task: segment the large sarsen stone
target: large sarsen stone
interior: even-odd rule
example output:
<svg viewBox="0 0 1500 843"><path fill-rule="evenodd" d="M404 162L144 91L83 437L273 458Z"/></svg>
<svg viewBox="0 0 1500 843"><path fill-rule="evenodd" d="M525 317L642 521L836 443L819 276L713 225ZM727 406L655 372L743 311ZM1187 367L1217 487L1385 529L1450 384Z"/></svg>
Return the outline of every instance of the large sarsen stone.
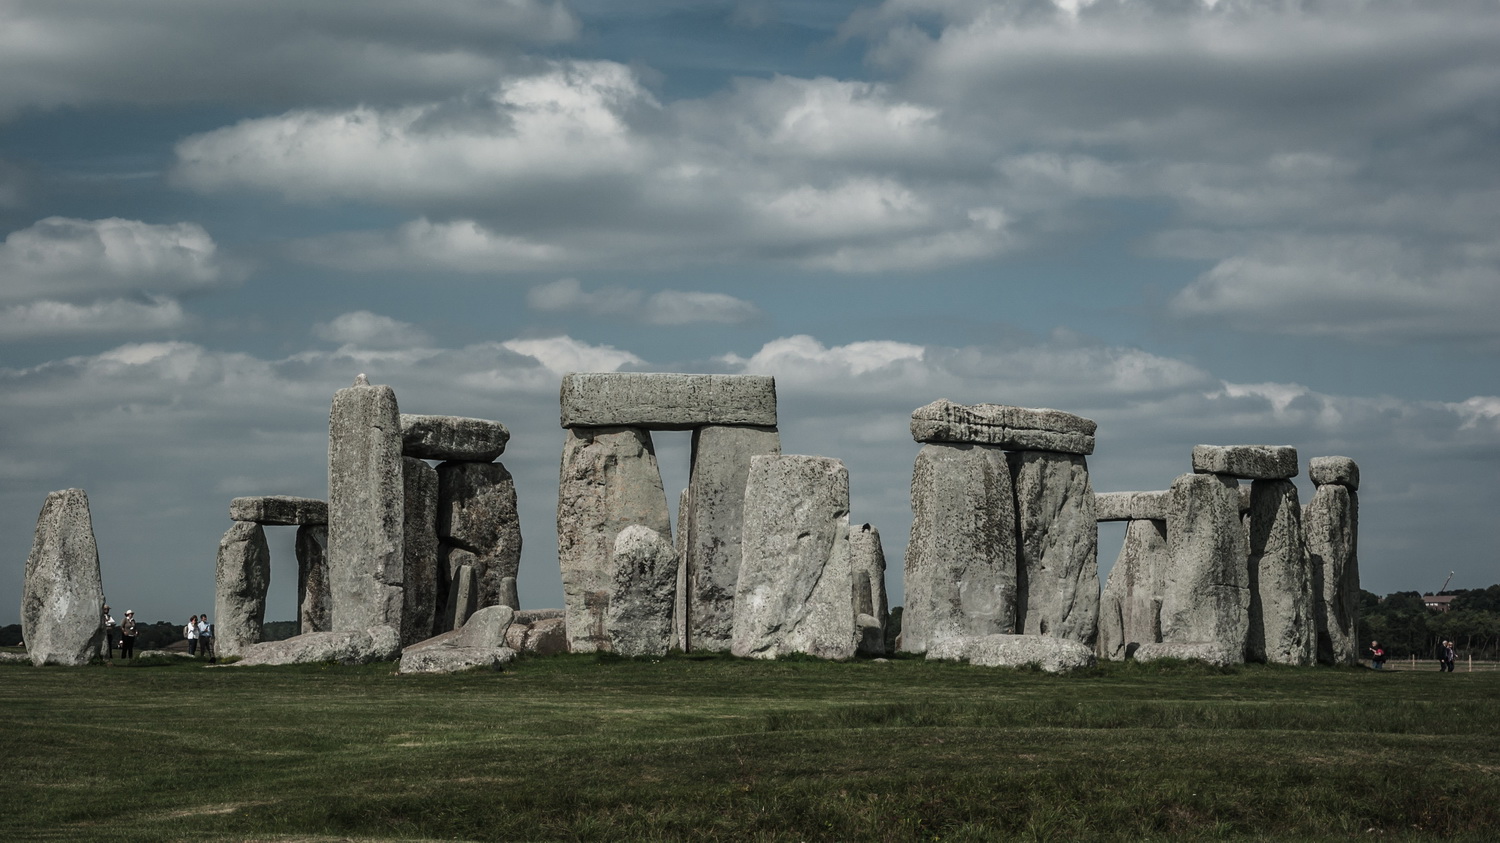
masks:
<svg viewBox="0 0 1500 843"><path fill-rule="evenodd" d="M1163 644L1218 644L1243 656L1248 639L1250 598L1248 571L1248 537L1239 515L1239 485L1235 480L1216 474L1187 474L1176 479L1171 487L1172 499L1167 521L1171 565L1165 581L1161 619Z"/></svg>
<svg viewBox="0 0 1500 843"><path fill-rule="evenodd" d="M1251 445L1223 446L1195 445L1192 454L1192 469L1198 473L1211 473L1246 479L1288 479L1297 476L1299 470L1297 450L1289 446Z"/></svg>
<svg viewBox="0 0 1500 843"><path fill-rule="evenodd" d="M1358 493L1346 485L1327 484L1318 486L1314 496L1303 510L1303 525L1315 598L1315 616L1318 660L1326 664L1349 665L1358 664L1359 646L1357 630L1360 583L1357 555Z"/></svg>
<svg viewBox="0 0 1500 843"><path fill-rule="evenodd" d="M1025 634L1067 638L1092 647L1095 641L1099 606L1099 589L1095 500L1085 456L1051 452L1029 451L1008 454L1016 500L1017 520L1017 624Z"/></svg>
<svg viewBox="0 0 1500 843"><path fill-rule="evenodd" d="M774 377L754 375L723 375L660 373L572 373L564 376L560 393L561 423L564 428L625 426L665 430L688 429L710 425L776 426L777 410Z"/></svg>
<svg viewBox="0 0 1500 843"><path fill-rule="evenodd" d="M371 386L364 382L335 393L330 413L329 461L329 535L328 558L332 599L332 622L336 631L359 632L377 626L401 627L405 557L403 548L404 520L404 484L399 416L395 393L389 386Z"/></svg>
<svg viewBox="0 0 1500 843"><path fill-rule="evenodd" d="M510 436L508 429L499 422L481 419L449 416L401 414L400 421L404 455L427 460L453 460L475 462L492 462L503 453Z"/></svg>
<svg viewBox="0 0 1500 843"><path fill-rule="evenodd" d="M214 640L216 655L223 657L239 656L249 646L262 640L265 605L270 579L270 553L263 527L254 522L235 522L219 542L217 559Z"/></svg>
<svg viewBox="0 0 1500 843"><path fill-rule="evenodd" d="M665 655L672 646L672 630L678 565L677 552L668 540L654 531L639 525L625 527L618 535L615 541L611 595L606 621L611 650L623 656Z"/></svg>
<svg viewBox="0 0 1500 843"><path fill-rule="evenodd" d="M102 610L104 599L96 541L93 532L87 495L81 488L50 492L45 501L36 525L32 548L26 560L21 607L23 635L32 664L85 665L100 650L103 641Z"/></svg>
<svg viewBox="0 0 1500 843"><path fill-rule="evenodd" d="M1252 504L1250 514L1250 552L1248 569L1251 587L1250 632L1246 655L1248 659L1276 664L1311 665L1316 658L1316 635L1311 572L1305 550L1300 506L1295 485L1290 480L1256 480L1252 485Z"/></svg>
<svg viewBox="0 0 1500 843"><path fill-rule="evenodd" d="M910 429L917 442L997 445L1008 450L1043 450L1087 455L1093 452L1096 425L1093 421L1057 410L1024 408L994 404L959 405L946 399L940 399L913 411Z"/></svg>
<svg viewBox="0 0 1500 843"><path fill-rule="evenodd" d="M1161 612L1165 580L1170 563L1165 520L1132 520L1127 524L1124 542L1102 593L1097 651L1102 658L1122 661L1141 645L1161 642Z"/></svg>

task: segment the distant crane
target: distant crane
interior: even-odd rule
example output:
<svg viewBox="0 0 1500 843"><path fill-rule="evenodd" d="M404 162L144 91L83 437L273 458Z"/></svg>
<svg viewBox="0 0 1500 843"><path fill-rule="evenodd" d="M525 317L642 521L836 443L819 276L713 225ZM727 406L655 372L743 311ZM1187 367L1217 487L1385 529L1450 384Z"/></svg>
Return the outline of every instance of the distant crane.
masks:
<svg viewBox="0 0 1500 843"><path fill-rule="evenodd" d="M1456 572L1451 571L1444 583L1442 587L1435 594L1441 595L1446 589L1451 580L1455 573Z"/></svg>

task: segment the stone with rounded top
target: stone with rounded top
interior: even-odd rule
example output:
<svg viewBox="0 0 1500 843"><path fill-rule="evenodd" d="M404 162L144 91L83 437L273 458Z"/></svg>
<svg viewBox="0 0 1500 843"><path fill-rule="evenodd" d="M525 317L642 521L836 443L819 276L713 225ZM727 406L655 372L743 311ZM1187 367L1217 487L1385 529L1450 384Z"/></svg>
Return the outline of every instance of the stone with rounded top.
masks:
<svg viewBox="0 0 1500 843"><path fill-rule="evenodd" d="M102 609L104 602L100 566L87 495L81 488L49 492L38 518L33 544L25 564L21 610L22 632L33 665L53 664L69 666L84 666L100 650L104 637Z"/></svg>
<svg viewBox="0 0 1500 843"><path fill-rule="evenodd" d="M401 414L400 418L403 452L406 456L429 460L449 460L488 463L502 455L510 437L508 429L500 422L475 418L437 415Z"/></svg>
<svg viewBox="0 0 1500 843"><path fill-rule="evenodd" d="M1195 445L1192 454L1192 467L1194 472L1223 475L1244 479L1291 479L1299 474L1299 466L1296 447L1268 445L1237 445L1231 446Z"/></svg>
<svg viewBox="0 0 1500 843"><path fill-rule="evenodd" d="M913 439L923 443L948 443L993 445L1012 451L1039 450L1087 455L1093 452L1096 423L1091 420L1058 410L1025 408L996 404L959 405L947 399L940 399L913 411L910 426Z"/></svg>
<svg viewBox="0 0 1500 843"><path fill-rule="evenodd" d="M655 531L641 525L630 525L616 536L613 555L612 589L606 619L606 628L612 651L624 656L663 655L671 649L678 566L677 551L671 542Z"/></svg>
<svg viewBox="0 0 1500 843"><path fill-rule="evenodd" d="M560 392L561 424L564 428L625 426L661 430L680 430L712 425L776 426L777 408L774 377L755 375L700 374L617 372L613 373L570 373L564 376Z"/></svg>
<svg viewBox="0 0 1500 843"><path fill-rule="evenodd" d="M1358 663L1359 641L1357 637L1360 582L1357 554L1358 508L1358 493L1350 487L1336 484L1326 484L1317 487L1314 497L1303 509L1302 521L1314 590L1317 658L1324 664L1349 665Z"/></svg>
<svg viewBox="0 0 1500 843"><path fill-rule="evenodd" d="M1169 495L1167 491L1138 491L1134 492L1121 492L1095 493L1095 504L1096 517L1099 522L1106 522L1140 520L1165 520L1168 506Z"/></svg>
<svg viewBox="0 0 1500 843"><path fill-rule="evenodd" d="M270 526L326 525L328 521L328 506L326 501L296 496L243 496L232 499L230 506L230 519L239 522L250 522Z"/></svg>
<svg viewBox="0 0 1500 843"><path fill-rule="evenodd" d="M867 522L859 526L851 526L849 532L850 555L853 580L853 598L860 635L858 650L859 655L877 656L885 654L885 628L889 614L888 599L885 587L886 562L879 530Z"/></svg>
<svg viewBox="0 0 1500 843"><path fill-rule="evenodd" d="M1309 463L1309 476L1315 486L1338 485L1357 491L1360 483L1359 467L1353 459L1341 456L1312 457Z"/></svg>

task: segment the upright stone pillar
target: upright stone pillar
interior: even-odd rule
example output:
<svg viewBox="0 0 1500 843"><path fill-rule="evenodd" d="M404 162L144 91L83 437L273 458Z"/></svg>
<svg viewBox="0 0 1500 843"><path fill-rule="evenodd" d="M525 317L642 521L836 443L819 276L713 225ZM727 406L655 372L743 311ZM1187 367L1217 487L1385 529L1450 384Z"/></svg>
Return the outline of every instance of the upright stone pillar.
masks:
<svg viewBox="0 0 1500 843"><path fill-rule="evenodd" d="M361 631L381 624L401 628L405 563L403 540L405 525L400 415L394 391L388 386L371 386L361 375L354 386L337 391L330 412L329 473L329 565L334 631Z"/></svg>
<svg viewBox="0 0 1500 843"><path fill-rule="evenodd" d="M226 657L241 655L250 646L262 641L265 605L270 579L270 554L263 527L255 522L235 522L220 541L217 556L214 643L216 655Z"/></svg>
<svg viewBox="0 0 1500 843"><path fill-rule="evenodd" d="M1250 598L1247 563L1248 549L1246 534L1240 519L1238 483L1232 478L1216 474L1187 474L1176 479L1171 488L1166 530L1172 564L1165 582L1162 610L1162 642L1170 644L1216 644L1242 659L1248 638Z"/></svg>
<svg viewBox="0 0 1500 843"><path fill-rule="evenodd" d="M298 634L332 631L331 612L331 599L327 557L328 529L326 524L306 524L298 527L295 539L295 553L298 564Z"/></svg>
<svg viewBox="0 0 1500 843"><path fill-rule="evenodd" d="M781 453L778 430L771 427L743 427L714 425L696 429L693 434L692 461L686 536L688 596L687 605L688 649L699 651L727 651L730 646L735 590L741 559L745 490L752 457Z"/></svg>
<svg viewBox="0 0 1500 843"><path fill-rule="evenodd" d="M664 536L671 536L670 515L650 434L643 429L630 427L568 428L560 468L558 515L558 552L563 582L567 633L571 652L591 652L610 647L606 621L610 598L614 543L620 531L629 525L642 525Z"/></svg>
<svg viewBox="0 0 1500 843"><path fill-rule="evenodd" d="M685 488L680 492L674 547L677 553L678 565L674 599L673 630L672 634L673 646L681 652L688 652L687 613L687 599L689 587L687 556L687 537L691 503L690 490Z"/></svg>
<svg viewBox="0 0 1500 843"><path fill-rule="evenodd" d="M678 564L677 551L666 538L648 528L634 524L623 529L617 537L614 548L611 598L606 618L611 650L625 656L665 655L672 645L673 618Z"/></svg>
<svg viewBox="0 0 1500 843"><path fill-rule="evenodd" d="M504 579L518 577L522 546L515 485L512 476L502 463L448 461L437 467L439 502L437 509L437 533L446 546L466 551L465 562L473 568L478 591L476 597L478 608L508 604L509 597L502 586Z"/></svg>
<svg viewBox="0 0 1500 843"><path fill-rule="evenodd" d="M1166 574L1170 566L1166 520L1132 519L1127 522L1125 541L1102 594L1097 652L1100 657L1111 660L1124 660L1141 644L1161 643L1161 615Z"/></svg>
<svg viewBox="0 0 1500 843"><path fill-rule="evenodd" d="M424 460L411 457L403 457L403 548L405 559L403 610L400 639L403 646L427 639L436 634L439 549L437 522L439 491L439 473Z"/></svg>
<svg viewBox="0 0 1500 843"><path fill-rule="evenodd" d="M1358 663L1359 642L1356 638L1360 587L1357 553L1359 470L1354 461L1346 457L1320 457L1311 459L1309 474L1316 487L1315 496L1303 510L1303 522L1314 592L1318 660L1324 664L1350 665Z"/></svg>
<svg viewBox="0 0 1500 843"><path fill-rule="evenodd" d="M1305 551L1300 507L1296 487L1289 479L1253 480L1250 515L1250 548L1248 570L1251 587L1250 631L1246 655L1248 659L1276 664L1311 665L1316 657L1316 636L1311 573Z"/></svg>
<svg viewBox="0 0 1500 843"><path fill-rule="evenodd" d="M33 544L26 560L21 607L21 617L24 641L33 664L85 665L99 652L103 642L102 610L104 601L98 554L86 492L78 488L49 493L39 514Z"/></svg>
<svg viewBox="0 0 1500 843"><path fill-rule="evenodd" d="M1098 531L1094 496L1084 455L1045 451L1022 451L1008 454L1017 503L1017 625L1024 634L1063 637L1093 647L1096 635L1100 592L1097 558Z"/></svg>
<svg viewBox="0 0 1500 843"><path fill-rule="evenodd" d="M875 656L886 655L885 630L889 620L889 612L885 581L886 562L878 529L866 523L858 527L851 526L849 534L854 609L859 636L858 651L860 655Z"/></svg>

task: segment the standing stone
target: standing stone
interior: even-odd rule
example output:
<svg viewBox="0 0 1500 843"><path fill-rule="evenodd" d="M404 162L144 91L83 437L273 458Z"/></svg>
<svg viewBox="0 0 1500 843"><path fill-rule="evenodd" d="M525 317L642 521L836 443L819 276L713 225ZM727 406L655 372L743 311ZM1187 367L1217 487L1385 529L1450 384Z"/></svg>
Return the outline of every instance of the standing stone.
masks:
<svg viewBox="0 0 1500 843"><path fill-rule="evenodd" d="M33 665L53 664L76 666L87 664L103 645L102 609L104 602L100 567L87 496L81 488L50 492L39 515L32 547L26 561L21 608L23 638Z"/></svg>
<svg viewBox="0 0 1500 843"><path fill-rule="evenodd" d="M765 455L752 458L745 496L743 554L734 603L731 652L738 657L775 658L783 654L802 653L825 659L849 659L856 647L848 532L849 487L847 470L839 460L818 457Z"/></svg>
<svg viewBox="0 0 1500 843"><path fill-rule="evenodd" d="M1008 454L1017 506L1017 625L1026 635L1043 635L1070 639L1092 647L1096 639L1099 605L1099 590L1095 499L1085 456L1044 451L1023 451Z"/></svg>
<svg viewBox="0 0 1500 843"><path fill-rule="evenodd" d="M400 629L402 646L427 639L434 634L438 613L437 605L439 552L437 525L439 490L438 472L422 459L403 457L404 512L403 549L405 556L403 615Z"/></svg>
<svg viewBox="0 0 1500 843"><path fill-rule="evenodd" d="M404 517L404 489L399 411L394 391L388 386L374 386L357 381L355 386L339 390L334 396L330 414L329 467L329 561L333 625L335 631L362 631L381 625L401 627L405 557L403 549Z"/></svg>
<svg viewBox="0 0 1500 843"><path fill-rule="evenodd" d="M878 529L867 523L857 527L851 527L849 534L854 610L859 633L858 650L859 655L879 656L886 654L885 630L889 614L885 582L886 562Z"/></svg>
<svg viewBox="0 0 1500 843"><path fill-rule="evenodd" d="M779 434L774 428L711 426L694 430L686 539L688 592L688 649L695 651L726 651L730 646L736 586L741 559L745 490L751 460L754 456L780 454Z"/></svg>
<svg viewBox="0 0 1500 843"><path fill-rule="evenodd" d="M438 466L439 503L437 509L437 533L445 545L467 551L475 556L472 562L478 590L476 598L480 607L503 605L507 598L503 593L502 580L518 576L522 545L515 486L512 476L502 463L450 462Z"/></svg>
<svg viewBox="0 0 1500 843"><path fill-rule="evenodd" d="M688 572L687 555L687 526L691 519L690 512L690 490L685 488L680 493L677 514L677 527L675 535L675 547L678 557L677 575L674 599L673 630L673 646L682 652L688 652L687 617Z"/></svg>
<svg viewBox="0 0 1500 843"><path fill-rule="evenodd" d="M303 525L296 531L295 552L298 563L298 634L331 631L331 599L327 558L327 525Z"/></svg>
<svg viewBox="0 0 1500 843"><path fill-rule="evenodd" d="M251 645L258 643L262 640L265 605L270 579L270 554L263 527L254 522L235 522L220 541L217 558L214 640L215 654L221 657L239 656Z"/></svg>
<svg viewBox="0 0 1500 843"><path fill-rule="evenodd" d="M450 554L448 561L450 565L449 584L443 613L442 626L446 632L462 628L469 618L478 608L478 592L473 564L453 564L454 556ZM468 556L463 550L455 553L461 558Z"/></svg>
<svg viewBox="0 0 1500 843"><path fill-rule="evenodd" d="M1004 452L996 446L977 444L925 444L915 461L911 491L913 521L905 562L905 602L902 620L901 647L904 652L923 653L935 642L946 638L1015 633L1016 625L1017 574L1015 508L1012 480Z"/></svg>
<svg viewBox="0 0 1500 843"><path fill-rule="evenodd" d="M1275 664L1311 665L1316 657L1316 635L1311 573L1304 544L1300 505L1295 485L1290 480L1255 480L1252 485L1248 571L1251 589L1250 632L1246 654L1247 659Z"/></svg>
<svg viewBox="0 0 1500 843"><path fill-rule="evenodd" d="M1164 587L1162 611L1162 642L1170 644L1216 644L1243 656L1249 632L1248 547L1246 533L1240 520L1238 482L1218 474L1187 474L1173 482L1167 522L1167 533L1171 563Z"/></svg>
<svg viewBox="0 0 1500 843"><path fill-rule="evenodd" d="M1318 485L1315 494L1303 512L1303 524L1313 584L1318 660L1325 664L1352 665L1358 663L1359 645L1357 630L1360 584L1357 558L1358 498L1355 488L1347 485Z"/></svg>
<svg viewBox="0 0 1500 843"><path fill-rule="evenodd" d="M640 428L568 428L561 461L558 510L558 552L563 582L567 631L570 652L591 652L609 647L606 620L612 581L614 543L620 531L631 525L645 526L664 536L671 534L669 510L650 434Z"/></svg>
<svg viewBox="0 0 1500 843"><path fill-rule="evenodd" d="M1170 563L1165 520L1141 520L1128 521L1124 542L1101 597L1097 653L1104 659L1121 660L1131 656L1139 645L1161 642L1161 612L1165 579Z"/></svg>
<svg viewBox="0 0 1500 843"><path fill-rule="evenodd" d="M678 563L677 552L670 542L654 531L637 524L623 529L615 540L611 596L605 625L610 639L610 649L623 656L664 655L673 646L671 641Z"/></svg>

